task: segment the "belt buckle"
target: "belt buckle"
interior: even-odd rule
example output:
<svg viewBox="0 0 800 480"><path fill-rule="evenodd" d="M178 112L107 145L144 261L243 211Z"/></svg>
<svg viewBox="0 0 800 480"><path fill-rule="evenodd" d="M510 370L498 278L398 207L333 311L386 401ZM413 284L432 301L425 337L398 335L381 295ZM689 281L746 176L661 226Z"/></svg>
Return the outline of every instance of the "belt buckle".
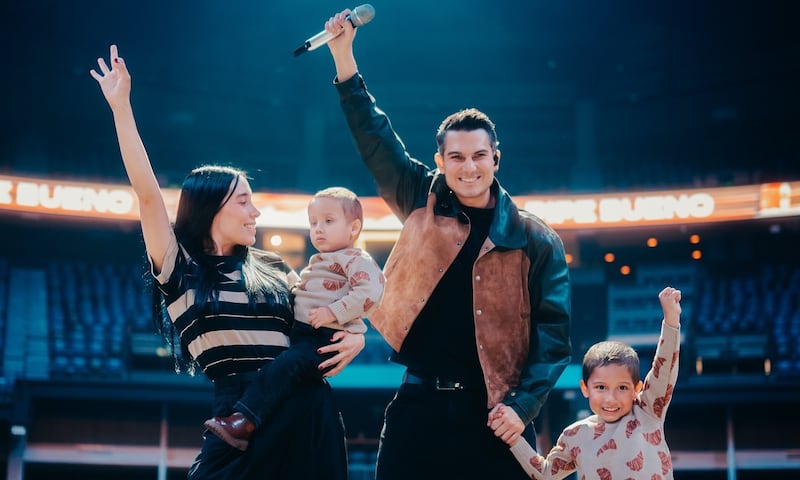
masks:
<svg viewBox="0 0 800 480"><path fill-rule="evenodd" d="M446 382L446 384L441 384L439 377L436 377L435 382L435 386L436 390L441 391L457 391L465 389L461 382Z"/></svg>

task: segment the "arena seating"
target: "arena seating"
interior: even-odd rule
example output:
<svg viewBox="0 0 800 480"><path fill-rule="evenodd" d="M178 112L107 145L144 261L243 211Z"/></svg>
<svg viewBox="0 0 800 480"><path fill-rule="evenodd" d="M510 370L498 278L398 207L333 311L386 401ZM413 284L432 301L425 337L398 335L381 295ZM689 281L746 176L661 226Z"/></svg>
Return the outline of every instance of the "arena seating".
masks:
<svg viewBox="0 0 800 480"><path fill-rule="evenodd" d="M768 263L755 265L709 265L704 270L704 274L697 284L698 296L692 341L696 358L702 360L702 373L750 373L773 374L783 377L800 377L800 301L796 293L800 290L800 269L797 265Z"/></svg>
<svg viewBox="0 0 800 480"><path fill-rule="evenodd" d="M621 339L645 349L658 334L659 305L653 299L653 291L660 285L681 285L684 295L685 351L701 363L694 374L755 373L800 377L800 310L796 293L800 288L800 268L794 264L737 265L642 266L638 269L636 282L609 282L607 290L608 337ZM165 360L166 346L152 327L149 293L145 285L145 266L136 263L58 259L47 262L43 272L45 299L47 358L47 375L54 378L86 378L123 381L138 368L170 370ZM15 289L9 259L0 257L0 346L5 346L10 291L36 291L29 285ZM358 365L387 365L391 350L378 332L370 326L365 349L353 363ZM16 279L30 283L32 276Z"/></svg>

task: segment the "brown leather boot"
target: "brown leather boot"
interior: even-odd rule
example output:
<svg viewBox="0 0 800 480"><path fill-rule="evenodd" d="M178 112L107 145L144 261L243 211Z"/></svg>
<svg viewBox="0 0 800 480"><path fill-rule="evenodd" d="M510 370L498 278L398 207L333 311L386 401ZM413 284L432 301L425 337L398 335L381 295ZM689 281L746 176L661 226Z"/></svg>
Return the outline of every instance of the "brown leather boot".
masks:
<svg viewBox="0 0 800 480"><path fill-rule="evenodd" d="M242 451L246 451L251 435L255 428L254 424L250 421L240 412L234 412L231 416L225 417L214 417L204 422L204 426L213 433L230 445Z"/></svg>

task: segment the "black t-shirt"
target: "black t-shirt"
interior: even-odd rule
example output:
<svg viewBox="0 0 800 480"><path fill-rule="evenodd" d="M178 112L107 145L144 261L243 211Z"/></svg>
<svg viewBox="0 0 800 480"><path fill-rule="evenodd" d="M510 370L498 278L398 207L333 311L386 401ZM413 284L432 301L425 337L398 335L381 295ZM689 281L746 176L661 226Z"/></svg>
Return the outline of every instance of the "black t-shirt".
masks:
<svg viewBox="0 0 800 480"><path fill-rule="evenodd" d="M478 358L475 334L472 282L472 270L481 248L488 234L494 213L494 208L486 209L462 207L463 213L471 225L470 233L461 250L433 292L428 302L415 321L398 354L393 354L392 360L407 366L412 372L461 381L470 384L483 383L482 372Z"/></svg>

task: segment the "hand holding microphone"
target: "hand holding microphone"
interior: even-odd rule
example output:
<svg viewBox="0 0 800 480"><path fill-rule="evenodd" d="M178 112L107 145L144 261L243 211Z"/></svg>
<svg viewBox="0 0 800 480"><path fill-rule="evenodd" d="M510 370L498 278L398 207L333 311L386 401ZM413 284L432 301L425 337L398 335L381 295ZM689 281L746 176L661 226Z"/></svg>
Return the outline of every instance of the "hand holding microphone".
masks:
<svg viewBox="0 0 800 480"><path fill-rule="evenodd" d="M369 4L364 4L354 8L346 18L353 26L357 28L366 24L374 18L375 10L373 6ZM305 52L314 50L325 44L337 36L324 30L306 40L300 47L294 50L294 56L298 56Z"/></svg>

